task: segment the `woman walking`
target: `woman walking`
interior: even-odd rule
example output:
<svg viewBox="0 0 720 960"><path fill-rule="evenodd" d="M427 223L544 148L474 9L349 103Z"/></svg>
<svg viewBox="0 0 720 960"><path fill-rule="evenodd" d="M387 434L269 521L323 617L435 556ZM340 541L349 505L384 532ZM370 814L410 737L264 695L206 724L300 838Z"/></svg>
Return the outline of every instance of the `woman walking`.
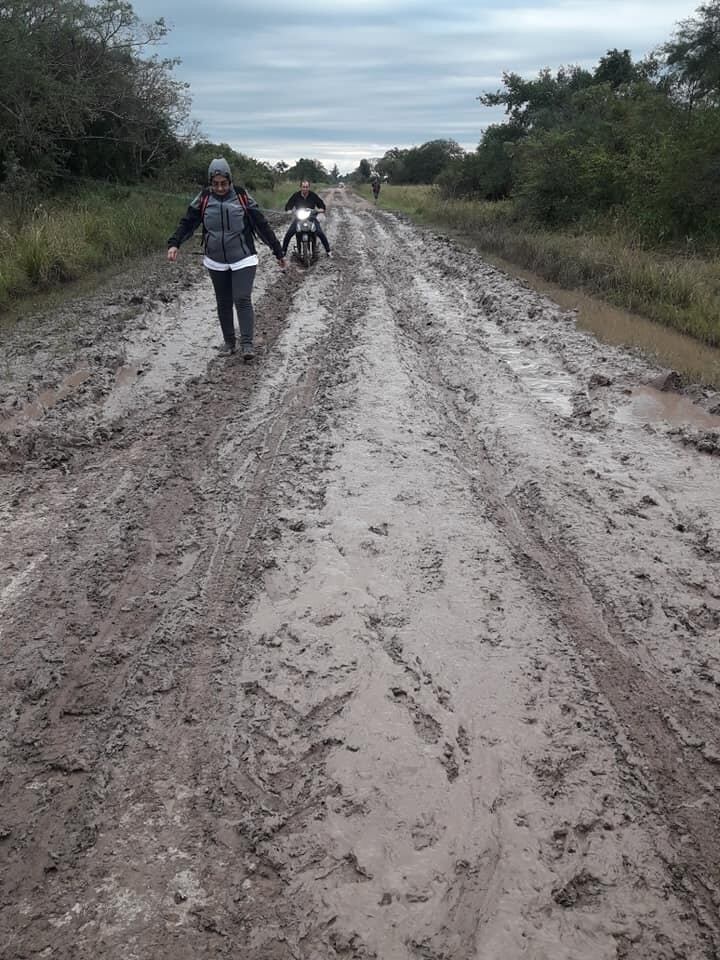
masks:
<svg viewBox="0 0 720 960"><path fill-rule="evenodd" d="M208 270L215 291L218 315L224 340L224 353L235 354L236 346L233 306L237 312L242 358L247 362L254 358L254 314L251 297L258 261L254 239L256 235L270 247L283 271L286 263L280 243L254 199L241 187L233 186L230 167L224 158L217 158L210 163L208 171L209 188L202 191L191 203L168 242L167 260L174 262L177 258L180 245L193 234L199 225L203 225L204 265Z"/></svg>

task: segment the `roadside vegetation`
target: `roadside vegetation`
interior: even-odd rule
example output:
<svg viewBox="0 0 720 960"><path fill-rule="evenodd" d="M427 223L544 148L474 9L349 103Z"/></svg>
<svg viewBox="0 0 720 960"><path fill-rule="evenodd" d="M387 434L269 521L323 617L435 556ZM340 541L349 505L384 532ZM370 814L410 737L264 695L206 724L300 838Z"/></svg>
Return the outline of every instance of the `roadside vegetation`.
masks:
<svg viewBox="0 0 720 960"><path fill-rule="evenodd" d="M582 289L624 309L641 314L711 345L720 346L720 257L648 247L628 242L628 234L619 227L601 232L578 229L550 230L524 218L512 200L496 202L447 198L438 186L397 186L385 184L381 190L379 206L404 212L418 222L440 226L476 244L478 248L531 271L549 281L570 289ZM356 189L369 200L372 196L369 185L357 185Z"/></svg>

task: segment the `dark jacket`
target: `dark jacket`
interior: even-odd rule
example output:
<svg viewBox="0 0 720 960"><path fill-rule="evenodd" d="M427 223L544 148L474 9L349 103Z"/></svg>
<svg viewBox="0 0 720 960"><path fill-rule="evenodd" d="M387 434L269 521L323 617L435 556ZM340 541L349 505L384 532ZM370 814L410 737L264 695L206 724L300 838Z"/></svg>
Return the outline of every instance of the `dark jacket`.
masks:
<svg viewBox="0 0 720 960"><path fill-rule="evenodd" d="M168 240L168 247L179 246L190 237L202 222L204 229L204 251L209 258L220 263L234 263L256 253L254 238L255 234L269 247L279 260L283 257L281 245L256 202L249 194L244 194L247 207L241 201L239 191L232 187L224 197L217 196L207 189L198 194L188 207L173 235Z"/></svg>
<svg viewBox="0 0 720 960"><path fill-rule="evenodd" d="M324 201L313 191L308 192L307 197L303 197L301 191L297 191L290 198L285 205L285 210L288 211L298 209L316 209L324 211L326 209Z"/></svg>

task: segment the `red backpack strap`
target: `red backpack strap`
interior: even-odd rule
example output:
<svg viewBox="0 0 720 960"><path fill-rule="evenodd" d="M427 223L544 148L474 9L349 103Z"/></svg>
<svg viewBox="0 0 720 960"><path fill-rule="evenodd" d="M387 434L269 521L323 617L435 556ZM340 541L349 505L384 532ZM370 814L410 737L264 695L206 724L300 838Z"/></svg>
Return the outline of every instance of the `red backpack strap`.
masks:
<svg viewBox="0 0 720 960"><path fill-rule="evenodd" d="M246 191L241 186L236 189L236 195L238 200L246 211L249 207L248 196Z"/></svg>
<svg viewBox="0 0 720 960"><path fill-rule="evenodd" d="M200 217L203 221L205 212L207 208L209 202L210 192L205 190L202 195L200 201L199 207Z"/></svg>

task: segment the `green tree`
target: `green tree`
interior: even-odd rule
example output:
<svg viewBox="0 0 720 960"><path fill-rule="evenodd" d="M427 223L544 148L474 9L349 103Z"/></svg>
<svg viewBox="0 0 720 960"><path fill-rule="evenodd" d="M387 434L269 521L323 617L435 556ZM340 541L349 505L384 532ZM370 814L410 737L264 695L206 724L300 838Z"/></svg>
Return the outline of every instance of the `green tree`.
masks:
<svg viewBox="0 0 720 960"><path fill-rule="evenodd" d="M304 158L300 158L287 172L287 178L301 181L305 179L311 182L329 182L330 176L322 163L318 160Z"/></svg>
<svg viewBox="0 0 720 960"><path fill-rule="evenodd" d="M367 182L370 178L372 174L372 169L368 159L362 158L357 169L355 178L361 182Z"/></svg>
<svg viewBox="0 0 720 960"><path fill-rule="evenodd" d="M274 168L238 152L224 142L219 144L201 140L183 152L182 156L166 170L167 177L174 182L183 184L190 188L206 186L208 178L207 173L210 162L217 157L224 157L230 165L234 182L251 190L260 188L271 189L275 182L277 174Z"/></svg>
<svg viewBox="0 0 720 960"><path fill-rule="evenodd" d="M607 83L615 89L623 85L627 85L640 78L638 68L634 65L629 49L622 50L614 49L608 51L606 55L601 58L592 76L594 84L600 84Z"/></svg>
<svg viewBox="0 0 720 960"><path fill-rule="evenodd" d="M695 101L710 100L716 105L720 97L720 0L712 0L698 8L696 16L682 21L672 40L665 44L661 51L677 90L681 97L692 105Z"/></svg>
<svg viewBox="0 0 720 960"><path fill-rule="evenodd" d="M499 200L510 195L513 184L513 162L516 144L523 137L523 130L511 123L490 125L484 133L476 152L466 154L459 158L451 161L442 171L438 177L438 184L445 195L459 198L479 197L489 200Z"/></svg>
<svg viewBox="0 0 720 960"><path fill-rule="evenodd" d="M186 86L170 77L175 61L141 57L145 47L160 42L168 31L162 19L146 25L136 17L130 4L121 0L102 0L92 6L82 0L7 0L0 11L0 163L25 170L45 180L71 173L131 180L156 171L182 148L182 129L190 114Z"/></svg>
<svg viewBox="0 0 720 960"><path fill-rule="evenodd" d="M403 159L403 182L421 184L433 183L443 169L451 162L460 159L464 153L461 147L453 140L437 139L408 150Z"/></svg>
<svg viewBox="0 0 720 960"><path fill-rule="evenodd" d="M403 149L395 147L387 151L376 163L376 169L379 175L394 183L401 183L404 179L404 159L408 152L407 149Z"/></svg>
<svg viewBox="0 0 720 960"><path fill-rule="evenodd" d="M517 128L527 131L540 127L549 129L566 117L571 109L572 98L575 93L591 85L593 81L592 75L586 70L577 66L559 68L555 77L549 68L543 69L535 79L527 80L515 72L503 73L504 89L492 93L488 92L479 96L478 100L485 106L504 106L510 122Z"/></svg>

